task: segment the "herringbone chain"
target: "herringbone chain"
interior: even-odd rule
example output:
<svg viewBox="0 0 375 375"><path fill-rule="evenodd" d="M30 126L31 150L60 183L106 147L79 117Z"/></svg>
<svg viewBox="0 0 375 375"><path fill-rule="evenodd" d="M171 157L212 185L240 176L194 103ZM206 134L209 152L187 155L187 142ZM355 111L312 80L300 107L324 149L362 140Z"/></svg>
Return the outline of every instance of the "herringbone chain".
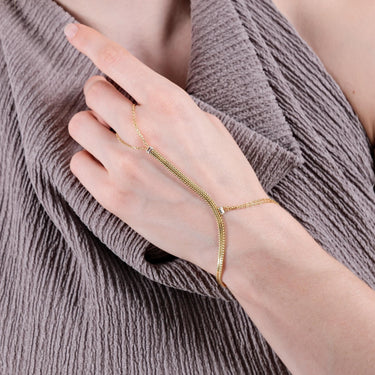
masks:
<svg viewBox="0 0 375 375"><path fill-rule="evenodd" d="M225 231L224 222L222 216L226 211L244 208L257 205L264 203L278 203L272 199L268 198L264 198L234 206L217 206L213 200L202 188L192 181L186 176L160 153L147 143L136 123L135 108L136 105L133 102L132 109L132 120L137 132L145 145L141 147L133 146L122 140L116 131L116 136L119 141L129 147L136 149L144 149L148 153L154 156L158 160L171 172L175 175L186 185L206 201L213 211L217 222L219 239L219 245L217 266L216 279L219 284L224 287L228 287L222 280L222 275L224 263L225 243Z"/></svg>

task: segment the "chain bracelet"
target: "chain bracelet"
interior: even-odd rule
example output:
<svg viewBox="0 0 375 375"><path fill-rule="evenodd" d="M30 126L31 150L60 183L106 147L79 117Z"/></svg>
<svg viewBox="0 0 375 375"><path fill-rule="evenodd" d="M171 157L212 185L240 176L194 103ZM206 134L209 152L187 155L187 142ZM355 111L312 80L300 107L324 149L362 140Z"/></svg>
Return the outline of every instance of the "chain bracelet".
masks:
<svg viewBox="0 0 375 375"><path fill-rule="evenodd" d="M224 266L225 244L225 228L223 218L223 214L228 211L238 209L245 208L265 203L273 203L277 204L279 203L270 198L264 198L234 206L222 206L218 207L211 197L198 185L192 181L186 176L175 166L160 153L147 143L136 122L135 107L136 106L133 102L132 107L132 121L138 134L142 139L144 146L139 147L131 145L122 140L116 131L116 136L119 141L129 147L135 149L144 149L148 153L155 157L160 162L172 173L176 176L187 186L202 198L211 208L215 216L217 223L219 244L217 265L216 278L217 282L224 287L228 287L222 280L222 275Z"/></svg>

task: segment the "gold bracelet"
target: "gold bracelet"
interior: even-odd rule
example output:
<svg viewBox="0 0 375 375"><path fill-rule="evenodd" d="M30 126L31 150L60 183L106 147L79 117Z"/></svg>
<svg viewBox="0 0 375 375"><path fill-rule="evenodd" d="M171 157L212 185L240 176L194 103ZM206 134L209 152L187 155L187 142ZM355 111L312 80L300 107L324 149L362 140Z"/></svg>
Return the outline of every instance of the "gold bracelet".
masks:
<svg viewBox="0 0 375 375"><path fill-rule="evenodd" d="M142 139L144 146L142 147L138 147L132 146L122 140L116 131L116 136L119 141L129 147L136 149L144 149L148 153L155 157L158 160L171 172L176 176L186 185L207 202L213 211L214 214L217 221L219 240L219 245L217 266L216 279L220 285L227 288L227 285L222 280L222 276L224 264L225 246L225 231L223 217L222 217L226 211L244 208L262 204L265 203L273 203L277 204L279 203L270 198L265 198L259 199L236 206L217 206L211 197L200 187L183 174L180 170L169 161L161 154L146 142L136 123L135 112L135 105L133 102L132 109L132 120L137 132Z"/></svg>

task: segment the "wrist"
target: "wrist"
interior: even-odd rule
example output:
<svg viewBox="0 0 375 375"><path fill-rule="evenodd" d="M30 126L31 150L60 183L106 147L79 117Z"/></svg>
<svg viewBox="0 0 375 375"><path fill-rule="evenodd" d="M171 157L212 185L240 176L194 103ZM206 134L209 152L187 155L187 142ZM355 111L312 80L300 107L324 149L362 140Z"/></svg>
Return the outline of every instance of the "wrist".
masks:
<svg viewBox="0 0 375 375"><path fill-rule="evenodd" d="M224 216L226 225L226 241L225 264L223 275L223 281L230 284L231 278L238 275L238 271L246 267L249 260L255 254L259 252L263 253L266 249L274 247L275 238L281 230L279 227L285 211L281 206L273 203L267 203L259 205L226 212Z"/></svg>
<svg viewBox="0 0 375 375"><path fill-rule="evenodd" d="M237 298L257 299L257 296L268 283L275 283L270 278L277 278L279 269L284 261L283 257L290 251L295 251L296 244L304 243L308 234L302 226L284 209L280 206L275 204L264 204L252 207L232 212L232 218L227 217L228 227L236 228L230 233L231 228L228 228L227 249L225 256L225 262L222 279Z"/></svg>

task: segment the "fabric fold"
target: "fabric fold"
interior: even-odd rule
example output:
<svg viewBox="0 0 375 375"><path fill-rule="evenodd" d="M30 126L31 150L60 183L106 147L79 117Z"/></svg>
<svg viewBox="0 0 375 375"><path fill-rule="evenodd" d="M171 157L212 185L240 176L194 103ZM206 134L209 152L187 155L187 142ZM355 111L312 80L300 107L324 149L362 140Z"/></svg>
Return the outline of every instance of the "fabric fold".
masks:
<svg viewBox="0 0 375 375"><path fill-rule="evenodd" d="M90 76L100 73L87 58L72 47L63 36L63 26L75 19L52 0L0 0L0 126L1 130L0 173L0 365L3 374L95 374L263 374L278 375L290 373L249 316L229 292L218 285L214 277L194 265L163 252L102 207L70 172L69 159L82 148L69 135L67 125L74 113L86 109L82 87ZM374 160L368 137L345 96L318 58L269 0L192 0L193 41L188 80L188 93L200 108L219 117L232 135L258 176L265 190L302 225L324 250L375 290L375 227Z"/></svg>
<svg viewBox="0 0 375 375"><path fill-rule="evenodd" d="M26 162L28 166L29 176L38 198L51 219L65 237L70 235L67 228L87 226L96 243L103 247L103 251L111 251L123 261L151 280L175 288L217 298L232 299L231 293L218 285L214 276L187 261L170 256L154 246L125 223L102 207L87 191L70 171L69 164L72 155L83 148L68 135L67 124L74 113L86 109L82 88L84 83L93 74L102 74L91 61L71 46L66 40L62 31L66 23L75 21L73 17L53 1L38 1L35 5L8 2L4 7L6 21L0 26L10 83L12 88ZM277 64L271 57L265 70L254 44L249 38L249 34L259 33L254 24L251 30L244 28L238 13L231 2L210 0L203 3L191 0L192 26L192 47L189 67L187 91L200 108L217 116L228 129L253 168L266 192L270 192L290 171L302 165L303 159L299 145L294 136L290 125L290 121L307 121L301 114L284 80L278 72ZM221 21L208 31L205 21L206 12ZM46 18L42 28L39 24L33 25L33 14L41 12ZM71 249L77 257L82 257L82 250L90 253L90 249ZM268 56L266 45L262 43L261 47L263 56ZM232 50L230 55L226 53L219 58L220 51ZM64 78L72 75L76 78L74 83ZM49 38L45 37L44 29L50 29ZM23 39L14 40L15 36L23 35ZM276 97L285 97L281 104ZM57 49L44 48L47 44ZM24 12L23 17L19 17L19 12Z"/></svg>
<svg viewBox="0 0 375 375"><path fill-rule="evenodd" d="M246 126L293 153L302 161L301 149L293 134L290 125L292 121L298 121L309 127L309 121L303 114L299 104L293 97L285 79L280 72L278 65L262 38L255 23L251 21L251 14L246 14L251 24L244 24L241 18L240 9L231 2L223 0L209 0L202 4L196 5L197 0L192 0L191 16L192 20L192 45L187 86L187 91L218 110L232 117ZM210 16L219 21L214 24L208 24L204 21Z"/></svg>

